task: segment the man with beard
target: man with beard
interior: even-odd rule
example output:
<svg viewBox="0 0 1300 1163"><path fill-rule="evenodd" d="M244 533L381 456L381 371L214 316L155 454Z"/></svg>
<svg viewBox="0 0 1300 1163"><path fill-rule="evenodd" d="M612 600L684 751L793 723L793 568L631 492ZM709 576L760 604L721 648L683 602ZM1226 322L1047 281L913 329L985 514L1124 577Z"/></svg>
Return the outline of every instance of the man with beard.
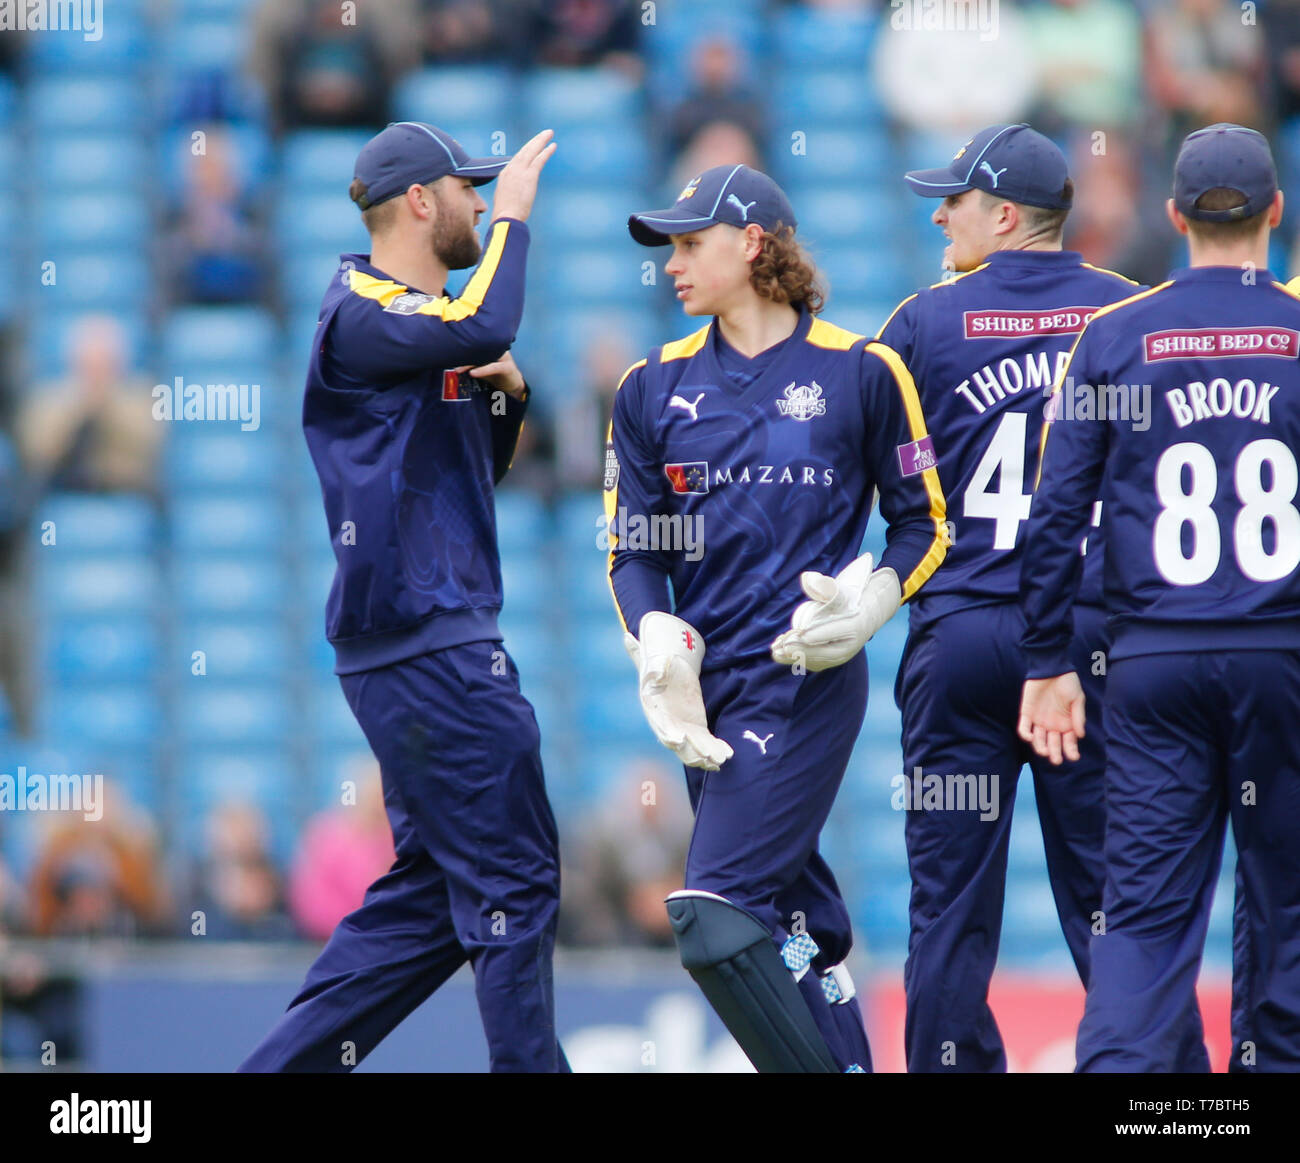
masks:
<svg viewBox="0 0 1300 1163"><path fill-rule="evenodd" d="M325 619L344 693L378 760L397 859L368 890L362 906L341 921L284 1016L239 1069L246 1071L344 1071L352 1068L468 959L473 972L493 1071L555 1072L569 1069L556 1039L551 967L559 892L558 838L543 779L536 720L501 640L496 618L503 601L492 491L510 466L529 392L509 353L522 315L529 216L541 171L554 150L549 129L537 135L512 159L471 159L453 138L433 126L405 121L388 126L361 150L350 190L372 239L371 255L345 255L322 304L305 391L303 428L320 480L337 567ZM481 249L474 226L486 206L475 187L498 178L486 246ZM457 299L442 293L449 270L479 266Z"/></svg>

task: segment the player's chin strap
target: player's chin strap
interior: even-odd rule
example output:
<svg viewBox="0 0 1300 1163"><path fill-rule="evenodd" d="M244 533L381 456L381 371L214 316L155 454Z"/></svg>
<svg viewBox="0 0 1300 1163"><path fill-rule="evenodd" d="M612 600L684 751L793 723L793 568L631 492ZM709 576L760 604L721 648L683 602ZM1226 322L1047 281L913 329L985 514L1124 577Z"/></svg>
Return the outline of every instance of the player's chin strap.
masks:
<svg viewBox="0 0 1300 1163"><path fill-rule="evenodd" d="M771 933L748 912L717 894L696 890L678 890L665 900L682 963L758 1072L839 1073L835 1061L796 984L796 972L801 976L817 950L816 944L805 934L797 936L789 958L776 950Z"/></svg>

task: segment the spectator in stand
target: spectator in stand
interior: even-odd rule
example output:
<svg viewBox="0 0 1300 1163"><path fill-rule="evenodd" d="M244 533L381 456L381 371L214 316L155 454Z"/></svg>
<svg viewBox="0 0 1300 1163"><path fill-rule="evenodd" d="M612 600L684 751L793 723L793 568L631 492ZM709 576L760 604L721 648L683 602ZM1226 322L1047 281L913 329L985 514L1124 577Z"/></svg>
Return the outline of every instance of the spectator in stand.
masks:
<svg viewBox="0 0 1300 1163"><path fill-rule="evenodd" d="M595 330L593 339L583 354L580 390L566 395L559 404L555 422L557 475L567 489L600 488L605 467L604 452L616 387L634 357L625 341L612 326Z"/></svg>
<svg viewBox="0 0 1300 1163"><path fill-rule="evenodd" d="M122 938L163 935L167 929L170 909L156 851L156 839L152 822L107 778L101 787L100 819L86 819L83 812L49 813L50 826L37 854L30 877L29 890L31 927L35 936L109 936Z"/></svg>
<svg viewBox="0 0 1300 1163"><path fill-rule="evenodd" d="M561 917L561 939L575 944L594 945L672 947L674 940L663 901L667 894L682 887L686 853L691 833L691 811L679 772L659 761L641 760L621 771L590 816L572 831L576 839L569 847L573 867L564 869L565 894Z"/></svg>
<svg viewBox="0 0 1300 1163"><path fill-rule="evenodd" d="M671 159L680 155L703 128L715 122L725 122L743 129L755 144L755 153L759 155L758 168L762 168L762 159L757 144L767 138L763 99L744 80L744 63L736 45L724 36L705 37L695 46L691 56L691 74L687 96L669 113L666 144Z"/></svg>
<svg viewBox="0 0 1300 1163"><path fill-rule="evenodd" d="M1250 126L1258 125L1262 116L1263 46L1258 26L1245 22L1241 5L1215 0L1173 0L1151 12L1146 36L1144 70L1151 99L1164 118L1164 151L1171 154L1187 133L1212 123L1229 122Z"/></svg>
<svg viewBox="0 0 1300 1163"><path fill-rule="evenodd" d="M86 316L79 320L69 334L71 372L63 381L35 387L21 408L16 427L20 454L26 469L35 479L36 491L135 492L158 499L157 464L161 428L152 418L152 386L147 379L128 373L125 336L121 325L110 316Z"/></svg>
<svg viewBox="0 0 1300 1163"><path fill-rule="evenodd" d="M421 0L419 7L422 57L425 64L461 65L506 60L512 55L516 30L509 0Z"/></svg>
<svg viewBox="0 0 1300 1163"><path fill-rule="evenodd" d="M298 931L304 936L324 942L344 917L361 905L367 888L392 867L395 859L391 830L388 823L378 765L369 755L359 756L348 771L351 791L345 787L343 804L314 815L303 832L290 874L289 897L291 912Z"/></svg>
<svg viewBox="0 0 1300 1163"><path fill-rule="evenodd" d="M230 801L216 806L206 822L206 856L195 871L194 909L203 911L205 935L217 939L248 940L283 940L293 937L293 927L284 906L283 887L269 852L267 818L261 809L246 802ZM193 923L188 910L183 919L187 928Z"/></svg>
<svg viewBox="0 0 1300 1163"><path fill-rule="evenodd" d="M226 131L216 125L205 130L204 152L197 154L187 151L188 164L181 196L164 244L164 264L170 300L179 303L225 303L258 302L272 306L268 239L250 200L242 198L235 163L235 141Z"/></svg>
<svg viewBox="0 0 1300 1163"><path fill-rule="evenodd" d="M670 172L671 199L675 199L682 187L693 177L716 165L725 164L744 164L756 169L761 166L759 145L746 127L723 120L716 120L703 125L689 141L684 150L676 159Z"/></svg>
<svg viewBox="0 0 1300 1163"><path fill-rule="evenodd" d="M645 71L639 52L639 0L521 0L527 6L520 23L527 31L520 41L530 63L541 66L576 67L600 65L618 69L634 81L639 81Z"/></svg>
<svg viewBox="0 0 1300 1163"><path fill-rule="evenodd" d="M253 17L250 70L266 92L274 128L278 132L306 127L379 127L389 120L389 93L395 78L418 62L419 24L412 0L355 0L355 20L346 23L349 7L334 0L265 0Z"/></svg>

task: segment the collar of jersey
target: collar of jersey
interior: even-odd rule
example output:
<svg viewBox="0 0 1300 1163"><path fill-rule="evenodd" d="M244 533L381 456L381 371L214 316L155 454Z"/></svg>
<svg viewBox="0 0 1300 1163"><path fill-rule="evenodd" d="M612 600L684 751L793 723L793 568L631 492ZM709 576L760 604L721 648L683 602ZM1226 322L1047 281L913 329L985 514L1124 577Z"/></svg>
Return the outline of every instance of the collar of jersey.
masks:
<svg viewBox="0 0 1300 1163"><path fill-rule="evenodd" d="M353 253L341 253L340 258L340 264L351 263L353 268L378 279L390 282L407 290L413 290L408 285L400 282L384 271L372 264L368 255ZM439 298L441 293L432 294L432 298ZM429 292L416 292L424 294L429 294Z"/></svg>
<svg viewBox="0 0 1300 1163"><path fill-rule="evenodd" d="M983 261L999 265L1077 265L1082 262L1082 256L1079 252L1067 250L1057 251L1013 250L992 251Z"/></svg>
<svg viewBox="0 0 1300 1163"><path fill-rule="evenodd" d="M1236 283L1242 285L1251 285L1243 282L1243 267L1235 266L1182 267L1170 272L1168 279L1177 282L1187 281ZM1269 286L1275 281L1275 277L1267 267L1253 271L1253 280L1255 285Z"/></svg>
<svg viewBox="0 0 1300 1163"><path fill-rule="evenodd" d="M791 358L791 353L798 351L806 339L812 324L813 316L801 305L799 321L790 336L778 345L781 349L754 380L747 387L737 388L726 373L718 359L716 343L723 340L715 317L710 325L710 334L702 352L712 381L725 391L738 394L744 399L762 387L775 370L785 365Z"/></svg>

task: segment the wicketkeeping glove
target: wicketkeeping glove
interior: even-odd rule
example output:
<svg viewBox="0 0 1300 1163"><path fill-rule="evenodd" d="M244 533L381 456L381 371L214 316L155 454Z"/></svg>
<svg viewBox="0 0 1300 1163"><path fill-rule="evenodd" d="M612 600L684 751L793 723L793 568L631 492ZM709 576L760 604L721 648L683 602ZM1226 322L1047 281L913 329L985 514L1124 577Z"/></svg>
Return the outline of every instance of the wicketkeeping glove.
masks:
<svg viewBox="0 0 1300 1163"><path fill-rule="evenodd" d="M888 567L872 571L873 561L871 554L863 554L833 578L811 570L801 573L801 586L808 599L797 607L792 617L792 628L774 639L771 656L782 665L802 665L807 671L820 671L844 664L856 655L901 605L901 588L896 572Z"/></svg>
<svg viewBox="0 0 1300 1163"><path fill-rule="evenodd" d="M698 632L684 620L667 613L653 611L644 615L639 626L639 638L625 632L624 645L639 671L639 690L642 707L652 730L661 743L676 753L685 765L714 772L733 755L732 747L709 733L699 679L705 646Z"/></svg>

